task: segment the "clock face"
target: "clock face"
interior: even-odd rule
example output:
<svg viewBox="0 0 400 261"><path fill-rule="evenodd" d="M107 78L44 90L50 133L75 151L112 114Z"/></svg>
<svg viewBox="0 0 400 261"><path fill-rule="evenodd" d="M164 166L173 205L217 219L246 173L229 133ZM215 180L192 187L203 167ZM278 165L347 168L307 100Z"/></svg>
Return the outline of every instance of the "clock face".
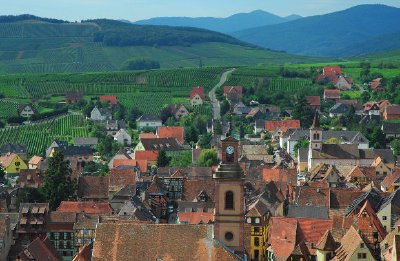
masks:
<svg viewBox="0 0 400 261"><path fill-rule="evenodd" d="M232 155L234 152L234 147L232 146L228 146L226 149L227 154Z"/></svg>

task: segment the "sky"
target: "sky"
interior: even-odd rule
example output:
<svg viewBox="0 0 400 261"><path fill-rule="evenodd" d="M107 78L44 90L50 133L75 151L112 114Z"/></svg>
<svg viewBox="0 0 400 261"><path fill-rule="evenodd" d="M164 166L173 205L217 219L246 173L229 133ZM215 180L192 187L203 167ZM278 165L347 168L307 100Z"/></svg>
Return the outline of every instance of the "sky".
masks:
<svg viewBox="0 0 400 261"><path fill-rule="evenodd" d="M0 0L0 15L6 15L31 14L43 17L56 18L71 21L79 21L85 19L101 18L118 19L123 19L134 21L153 17L168 16L177 16L200 17L206 16L219 17L226 17L235 13L248 12L260 9L282 16L297 14L303 16L308 16L328 13L345 9L355 5L366 4L383 4L398 7L400 7L400 0L286 0Z"/></svg>

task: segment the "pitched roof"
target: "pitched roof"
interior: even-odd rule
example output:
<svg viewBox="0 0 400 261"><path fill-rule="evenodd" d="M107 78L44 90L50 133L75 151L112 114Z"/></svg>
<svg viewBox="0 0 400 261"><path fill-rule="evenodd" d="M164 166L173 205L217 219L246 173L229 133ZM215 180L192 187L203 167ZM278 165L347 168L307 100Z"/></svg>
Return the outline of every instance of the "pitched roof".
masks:
<svg viewBox="0 0 400 261"><path fill-rule="evenodd" d="M137 168L142 172L147 172L147 168L148 162L147 160L126 159L115 159L113 162L113 167L116 168L129 168L133 169Z"/></svg>
<svg viewBox="0 0 400 261"><path fill-rule="evenodd" d="M161 123L161 119L157 116L149 114L144 114L138 118L137 121L147 122L148 120L149 122L156 121L160 121Z"/></svg>
<svg viewBox="0 0 400 261"><path fill-rule="evenodd" d="M337 98L335 97L340 97L341 90L337 89L324 89L324 93L325 97L332 97Z"/></svg>
<svg viewBox="0 0 400 261"><path fill-rule="evenodd" d="M136 171L131 169L123 169L113 168L111 169L110 178L110 185L109 183L110 188L113 187L122 188L126 186L131 184L135 184L136 180Z"/></svg>
<svg viewBox="0 0 400 261"><path fill-rule="evenodd" d="M298 243L304 241L310 243L312 243L317 244L326 232L327 230L331 230L333 227L333 220L329 219L306 218L297 218L298 227L297 230L297 241Z"/></svg>
<svg viewBox="0 0 400 261"><path fill-rule="evenodd" d="M383 122L382 129L383 133L388 134L400 134L400 123L388 122Z"/></svg>
<svg viewBox="0 0 400 261"><path fill-rule="evenodd" d="M299 186L295 188L295 194L296 198L294 203L301 206L305 205L306 206L312 206L329 207L330 199L330 192L329 188L318 188L306 186Z"/></svg>
<svg viewBox="0 0 400 261"><path fill-rule="evenodd" d="M219 245L212 237L212 226L204 225L177 225L155 224L137 224L127 223L123 224L99 223L96 232L96 239L94 243L92 261L107 260L111 261L122 260L202 260L219 260L224 261L233 260L237 260L235 256Z"/></svg>
<svg viewBox="0 0 400 261"><path fill-rule="evenodd" d="M313 106L321 106L321 100L320 96L306 96L306 101L308 105Z"/></svg>
<svg viewBox="0 0 400 261"><path fill-rule="evenodd" d="M299 129L300 127L300 121L298 120L283 120L279 121L273 120L275 121L265 121L265 129L268 131L273 132L280 128L282 132L286 132L289 129Z"/></svg>
<svg viewBox="0 0 400 261"><path fill-rule="evenodd" d="M73 140L73 144L76 146L93 145L97 145L98 143L98 138L94 137L78 137Z"/></svg>
<svg viewBox="0 0 400 261"><path fill-rule="evenodd" d="M22 260L34 260L42 260L55 261L59 261L60 259L50 240L49 239L45 239L43 240L38 237L34 240L27 246L25 251L21 252L21 256Z"/></svg>
<svg viewBox="0 0 400 261"><path fill-rule="evenodd" d="M27 146L23 144L12 144L9 143L2 145L0 149L0 154L11 153L22 154L27 153Z"/></svg>
<svg viewBox="0 0 400 261"><path fill-rule="evenodd" d="M269 243L277 260L287 260L295 248L296 242L297 220L288 218L276 217L272 217L270 220L270 230Z"/></svg>
<svg viewBox="0 0 400 261"><path fill-rule="evenodd" d="M214 201L215 187L215 183L212 179L206 180L192 180L184 179L183 184L183 193L182 200L187 201L197 201L200 194L200 193L204 193L209 197L208 201Z"/></svg>
<svg viewBox="0 0 400 261"><path fill-rule="evenodd" d="M237 94L242 95L243 91L243 87L241 86L224 86L224 94L232 93L236 93Z"/></svg>
<svg viewBox="0 0 400 261"><path fill-rule="evenodd" d="M365 201L368 201L371 205L374 211L378 211L380 207L383 202L383 198L379 192L374 189L370 189L372 190L367 191L357 198L353 200L353 202L347 207L346 212L346 216L350 215L351 213L355 212L364 205Z"/></svg>
<svg viewBox="0 0 400 261"><path fill-rule="evenodd" d="M199 96L203 101L205 98L204 88L199 86L195 87L194 86L191 90L190 95L190 99L193 99L196 95L200 95Z"/></svg>
<svg viewBox="0 0 400 261"><path fill-rule="evenodd" d="M180 144L176 138L156 138L154 139L147 139L141 140L142 145L144 146L145 150L149 150L152 151L156 150L173 151L182 150L184 149L182 145Z"/></svg>
<svg viewBox="0 0 400 261"><path fill-rule="evenodd" d="M95 199L99 200L104 199L108 199L108 195L110 178L109 177L97 176L84 176L78 178L78 197L84 199Z"/></svg>
<svg viewBox="0 0 400 261"><path fill-rule="evenodd" d="M102 214L104 215L113 213L109 203L107 202L98 202L90 201L80 202L66 201L62 201L60 205L57 209L57 212L70 213L83 213L83 212L87 214Z"/></svg>
<svg viewBox="0 0 400 261"><path fill-rule="evenodd" d="M18 110L20 114L26 107L28 107L35 113L37 113L38 112L36 108L31 104L21 104L18 106Z"/></svg>
<svg viewBox="0 0 400 261"><path fill-rule="evenodd" d="M43 157L39 156L35 156L37 155L33 156L29 161L28 164L37 165L43 160Z"/></svg>
<svg viewBox="0 0 400 261"><path fill-rule="evenodd" d="M158 151L156 150L154 151L136 151L135 154L135 159L138 160L156 161L157 161L158 153Z"/></svg>
<svg viewBox="0 0 400 261"><path fill-rule="evenodd" d="M314 248L325 251L332 251L336 250L336 243L332 235L330 230L327 230L323 236Z"/></svg>
<svg viewBox="0 0 400 261"><path fill-rule="evenodd" d="M381 186L387 189L388 189L395 183L400 183L400 170L399 168L395 168L393 172L388 174L381 183Z"/></svg>
<svg viewBox="0 0 400 261"><path fill-rule="evenodd" d="M155 134L151 132L149 133L141 133L139 134L139 138L140 140L144 139L153 138L157 138L157 134L156 136Z"/></svg>
<svg viewBox="0 0 400 261"><path fill-rule="evenodd" d="M6 168L10 166L10 165L14 159L14 158L18 156L17 154L13 153L9 154L7 154L0 157L0 163L2 166Z"/></svg>
<svg viewBox="0 0 400 261"><path fill-rule="evenodd" d="M117 96L100 96L99 99L100 102L110 102L111 105L116 105L117 103Z"/></svg>
<svg viewBox="0 0 400 261"><path fill-rule="evenodd" d="M366 244L365 243L364 241L356 230L352 225L345 235L341 240L341 246L337 249L336 253L336 257L341 261L349 261L355 251L360 245L362 243ZM365 251L369 251L367 247Z"/></svg>
<svg viewBox="0 0 400 261"><path fill-rule="evenodd" d="M93 242L89 243L91 244L87 244L83 246L73 259L72 261L91 261L93 246Z"/></svg>
<svg viewBox="0 0 400 261"><path fill-rule="evenodd" d="M292 204L288 206L288 210L287 217L292 218L311 218L324 219L328 219L328 214L329 210L328 207L323 206L305 205L294 205Z"/></svg>
<svg viewBox="0 0 400 261"><path fill-rule="evenodd" d="M76 213L66 213L55 211L51 211L49 214L49 218L48 222L51 223L75 223L76 221Z"/></svg>
<svg viewBox="0 0 400 261"><path fill-rule="evenodd" d="M383 240L386 237L387 233L385 229L377 216L375 211L368 200L367 200L357 214L359 218L363 213L365 211L366 211L370 219L370 223L372 223L373 224Z"/></svg>
<svg viewBox="0 0 400 261"><path fill-rule="evenodd" d="M390 106L387 106L386 109L386 113L392 115L400 115L400 106L394 105Z"/></svg>
<svg viewBox="0 0 400 261"><path fill-rule="evenodd" d="M162 126L157 128L157 133L159 138L176 138L182 145L184 142L184 129L183 127L173 126Z"/></svg>
<svg viewBox="0 0 400 261"><path fill-rule="evenodd" d="M178 213L179 222L186 224L195 225L202 224L206 224L213 223L214 221L214 213L208 212L182 212Z"/></svg>
<svg viewBox="0 0 400 261"><path fill-rule="evenodd" d="M324 74L326 75L330 74L334 74L339 75L337 74L342 74L342 71L340 67L338 66L325 66L323 69Z"/></svg>

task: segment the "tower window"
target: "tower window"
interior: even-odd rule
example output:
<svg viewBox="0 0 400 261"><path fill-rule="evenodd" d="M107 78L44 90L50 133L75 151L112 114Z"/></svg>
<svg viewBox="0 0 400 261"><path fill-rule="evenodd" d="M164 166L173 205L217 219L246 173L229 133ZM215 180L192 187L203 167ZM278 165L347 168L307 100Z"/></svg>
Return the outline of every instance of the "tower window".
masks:
<svg viewBox="0 0 400 261"><path fill-rule="evenodd" d="M227 191L225 194L225 209L230 209L230 210L234 209L234 193L231 191Z"/></svg>
<svg viewBox="0 0 400 261"><path fill-rule="evenodd" d="M234 237L232 232L226 232L225 234L225 238L228 242L229 241L233 240L233 236Z"/></svg>

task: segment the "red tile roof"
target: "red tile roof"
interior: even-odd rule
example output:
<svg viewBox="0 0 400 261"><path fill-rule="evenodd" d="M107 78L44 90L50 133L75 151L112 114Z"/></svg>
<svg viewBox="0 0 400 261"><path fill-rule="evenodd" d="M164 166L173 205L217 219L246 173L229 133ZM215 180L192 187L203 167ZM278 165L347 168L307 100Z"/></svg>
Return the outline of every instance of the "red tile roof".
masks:
<svg viewBox="0 0 400 261"><path fill-rule="evenodd" d="M327 230L331 230L333 226L333 220L329 219L317 219L301 218L297 218L298 225L297 236L297 242L300 242L305 241L309 243L314 243L315 245L319 242L326 232Z"/></svg>
<svg viewBox="0 0 400 261"><path fill-rule="evenodd" d="M198 94L203 101L205 98L205 96L204 89L205 88L197 86L199 87L193 87L190 93L190 99L192 99Z"/></svg>
<svg viewBox="0 0 400 261"><path fill-rule="evenodd" d="M116 105L117 103L117 96L100 96L99 99L100 102L110 102L111 105Z"/></svg>
<svg viewBox="0 0 400 261"><path fill-rule="evenodd" d="M102 214L106 215L108 214L112 214L112 210L109 203L107 202L98 202L90 201L80 202L66 201L62 201L60 205L57 209L57 212L74 213L83 213L83 212L87 214Z"/></svg>
<svg viewBox="0 0 400 261"><path fill-rule="evenodd" d="M386 113L392 115L399 115L400 113L400 106L394 105L390 106L387 106L386 109Z"/></svg>
<svg viewBox="0 0 400 261"><path fill-rule="evenodd" d="M109 184L110 180L109 176L104 177L102 176L82 176L78 178L78 197L82 199L91 200L103 200L108 199Z"/></svg>
<svg viewBox="0 0 400 261"><path fill-rule="evenodd" d="M370 230L371 228L371 224L373 224L375 228L378 232L382 239L383 239L386 237L387 233L383 226L372 207L368 200L366 200L363 206L360 210L357 215L359 217L361 217L364 211L367 212L368 215L370 219L370 221L368 225L367 224L368 228L366 229ZM358 222L359 228L359 229L363 231L364 228L362 227L363 223L364 222Z"/></svg>
<svg viewBox="0 0 400 261"><path fill-rule="evenodd" d="M208 224L214 222L214 214L209 212L179 212L178 215L179 221L182 223L186 223L192 225L204 224Z"/></svg>
<svg viewBox="0 0 400 261"><path fill-rule="evenodd" d="M300 120L283 120L281 121L265 121L265 129L268 131L272 132L276 131L277 128L279 128L284 132L286 132L288 128L289 129L296 129L300 128Z"/></svg>
<svg viewBox="0 0 400 261"><path fill-rule="evenodd" d="M137 224L127 223L121 224L105 223L101 223L97 225L96 234L96 238L93 249L92 261L109 260L107 261L128 260L163 260L168 261L177 260L202 260L219 261L238 260L235 256L216 242L212 237L212 227L209 225L181 225L159 224Z"/></svg>
<svg viewBox="0 0 400 261"><path fill-rule="evenodd" d="M321 101L320 96L306 96L306 101L309 106L321 106Z"/></svg>
<svg viewBox="0 0 400 261"><path fill-rule="evenodd" d="M381 84L381 80L383 79L379 78L376 78L378 79L374 79L371 83L370 81L370 86L372 90L375 90L379 87L383 87Z"/></svg>
<svg viewBox="0 0 400 261"><path fill-rule="evenodd" d="M182 127L172 126L174 127L166 126L161 126L163 127L158 127L157 132L159 138L176 138L182 145L184 142L184 128Z"/></svg>
<svg viewBox="0 0 400 261"><path fill-rule="evenodd" d="M398 168L396 168L391 174L389 173L384 179L381 183L381 187L382 186L387 189L388 189L392 186L393 186L396 181L400 179L400 169Z"/></svg>
<svg viewBox="0 0 400 261"><path fill-rule="evenodd" d="M224 86L224 95L226 95L230 93L234 93L238 95L238 97L240 97L241 99L243 91L243 87L241 86Z"/></svg>
<svg viewBox="0 0 400 261"><path fill-rule="evenodd" d="M324 93L327 94L333 94L340 95L341 91L342 90L336 89L324 89Z"/></svg>
<svg viewBox="0 0 400 261"><path fill-rule="evenodd" d="M26 248L26 250L21 252L21 256L22 260L39 260L56 261L60 260L60 259L50 240L48 239L41 240L41 239L37 237L37 238L30 243Z"/></svg>
<svg viewBox="0 0 400 261"><path fill-rule="evenodd" d="M150 139L157 138L157 134L156 136L155 134L150 132L151 133L141 133L139 134L139 138L140 140L145 139Z"/></svg>
<svg viewBox="0 0 400 261"><path fill-rule="evenodd" d="M138 160L156 161L157 161L158 153L158 151L136 151L135 154L135 159Z"/></svg>
<svg viewBox="0 0 400 261"><path fill-rule="evenodd" d="M127 159L115 159L113 162L113 167L126 166L138 167L141 172L147 172L147 167L148 163L147 160L143 160Z"/></svg>
<svg viewBox="0 0 400 261"><path fill-rule="evenodd" d="M122 188L126 186L131 184L135 184L136 180L136 174L135 170L131 169L123 169L113 168L111 169L110 178L110 187L117 187Z"/></svg>
<svg viewBox="0 0 400 261"><path fill-rule="evenodd" d="M342 71L340 67L338 66L325 66L323 69L323 74L326 75L341 75L342 73Z"/></svg>
<svg viewBox="0 0 400 261"><path fill-rule="evenodd" d="M279 217L272 217L270 220L270 230L269 243L277 260L285 260L289 258L294 249L296 245L296 240L297 220L295 219Z"/></svg>

